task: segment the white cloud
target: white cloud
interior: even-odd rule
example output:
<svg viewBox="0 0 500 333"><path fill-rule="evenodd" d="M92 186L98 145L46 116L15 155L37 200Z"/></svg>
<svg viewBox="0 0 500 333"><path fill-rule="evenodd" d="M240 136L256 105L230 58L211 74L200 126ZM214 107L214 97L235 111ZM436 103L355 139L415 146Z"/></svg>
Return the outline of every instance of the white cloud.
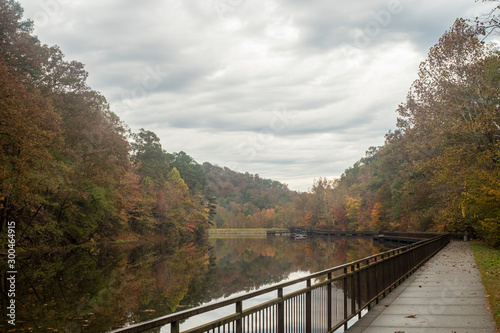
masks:
<svg viewBox="0 0 500 333"><path fill-rule="evenodd" d="M27 15L35 20L37 34L44 43L60 45L69 59L84 62L90 74L89 85L105 95L116 113L135 130L143 127L157 133L167 151L185 151L201 163L205 161L253 173L289 184L291 189L306 190L312 186L313 179L324 176L337 177L363 155L369 147L383 144L385 133L395 126L395 108L403 101L411 83L416 77L419 62L424 60L427 52L457 17L472 16L485 9L485 4L467 0L423 1L371 0L346 2L323 0L312 3L289 0L230 0L192 1L172 0L156 1L104 0L21 0Z"/></svg>

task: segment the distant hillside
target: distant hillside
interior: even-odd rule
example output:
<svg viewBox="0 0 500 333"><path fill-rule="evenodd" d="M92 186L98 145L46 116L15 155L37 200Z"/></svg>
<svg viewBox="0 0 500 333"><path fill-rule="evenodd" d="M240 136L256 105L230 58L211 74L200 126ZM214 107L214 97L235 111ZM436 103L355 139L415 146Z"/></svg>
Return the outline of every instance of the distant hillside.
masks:
<svg viewBox="0 0 500 333"><path fill-rule="evenodd" d="M229 168L217 166L207 162L202 165L207 178L208 186L212 195L217 198L217 203L216 214L214 218L215 227L280 227L285 224L280 218L279 212L284 213L284 206L292 201L297 195L297 193L288 189L287 185L281 183L273 180L260 178L258 174L242 173L231 170Z"/></svg>

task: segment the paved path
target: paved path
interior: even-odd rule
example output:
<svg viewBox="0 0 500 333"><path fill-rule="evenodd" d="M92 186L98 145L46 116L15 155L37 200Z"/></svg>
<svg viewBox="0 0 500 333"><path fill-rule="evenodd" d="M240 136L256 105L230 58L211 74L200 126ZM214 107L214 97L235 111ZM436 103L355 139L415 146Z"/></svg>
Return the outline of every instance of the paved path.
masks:
<svg viewBox="0 0 500 333"><path fill-rule="evenodd" d="M496 333L493 322L488 309L484 288L475 262L470 244L466 242L451 242L442 250L416 272L347 331L347 333L393 333L397 332L414 333L477 333L481 332Z"/></svg>

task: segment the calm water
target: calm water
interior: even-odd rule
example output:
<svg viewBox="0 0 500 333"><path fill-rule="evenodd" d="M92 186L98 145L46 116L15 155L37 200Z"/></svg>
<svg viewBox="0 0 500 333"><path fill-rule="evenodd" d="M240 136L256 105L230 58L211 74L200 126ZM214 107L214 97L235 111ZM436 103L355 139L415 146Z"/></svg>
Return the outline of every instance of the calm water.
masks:
<svg viewBox="0 0 500 333"><path fill-rule="evenodd" d="M40 332L102 332L131 323L147 320L218 300L244 293L321 270L387 250L368 238L315 237L300 241L283 236L268 238L210 238L203 244L186 244L181 247L171 247L168 243L142 246L126 245L105 246L91 250L78 249L69 252L47 253L30 253L17 258L18 274L16 284L16 329ZM6 325L7 318L2 310L2 330L15 328ZM6 308L6 295L1 295L2 309ZM1 272L5 277L5 269Z"/></svg>

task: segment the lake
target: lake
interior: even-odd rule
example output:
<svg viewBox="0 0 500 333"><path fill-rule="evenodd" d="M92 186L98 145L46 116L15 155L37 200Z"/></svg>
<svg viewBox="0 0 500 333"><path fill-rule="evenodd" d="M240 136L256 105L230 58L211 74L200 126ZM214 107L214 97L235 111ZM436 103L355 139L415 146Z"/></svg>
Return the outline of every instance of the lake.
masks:
<svg viewBox="0 0 500 333"><path fill-rule="evenodd" d="M57 252L39 252L24 254L17 258L18 273L16 284L16 329L47 332L104 332L117 327L154 318L266 287L387 250L383 245L376 243L369 237L311 237L306 240L295 240L287 236L261 237L222 236L208 239L201 244L190 243L174 247L166 243L147 245L124 244ZM2 328L6 329L7 318L2 310ZM186 322L180 327L185 329L198 323ZM7 307L6 295L2 295L2 309ZM155 332L168 332L167 328ZM5 269L1 272L5 277Z"/></svg>

